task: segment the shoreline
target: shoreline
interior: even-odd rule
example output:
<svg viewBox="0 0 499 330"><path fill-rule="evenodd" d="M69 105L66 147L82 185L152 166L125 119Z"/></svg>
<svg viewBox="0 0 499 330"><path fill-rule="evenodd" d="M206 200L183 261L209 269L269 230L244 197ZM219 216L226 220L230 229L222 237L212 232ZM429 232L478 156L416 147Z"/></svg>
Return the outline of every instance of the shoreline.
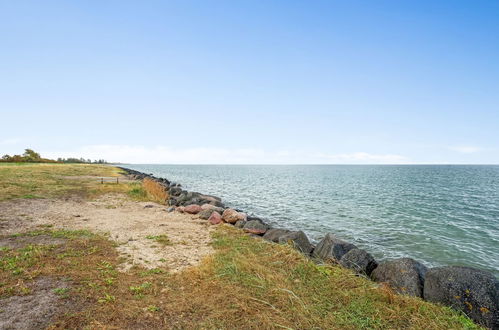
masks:
<svg viewBox="0 0 499 330"><path fill-rule="evenodd" d="M203 212L205 217L213 224L224 222L229 223L255 237L279 244L290 243L304 255L319 263L333 262L350 269L359 276L363 276L376 282L387 284L398 293L418 297L425 300L442 304L461 311L478 323L493 328L499 327L499 281L491 272L471 267L459 266L447 266L430 268L411 258L400 258L379 263L366 251L329 233L316 245L312 244L304 232L300 230L295 231L284 228L274 228L258 216L249 216L240 209L227 208L219 197L184 190L181 184L121 166L116 166L135 179L141 180L148 179L157 182L169 196L165 203L170 207L169 212L176 211L197 214ZM212 221L214 212L216 220Z"/></svg>

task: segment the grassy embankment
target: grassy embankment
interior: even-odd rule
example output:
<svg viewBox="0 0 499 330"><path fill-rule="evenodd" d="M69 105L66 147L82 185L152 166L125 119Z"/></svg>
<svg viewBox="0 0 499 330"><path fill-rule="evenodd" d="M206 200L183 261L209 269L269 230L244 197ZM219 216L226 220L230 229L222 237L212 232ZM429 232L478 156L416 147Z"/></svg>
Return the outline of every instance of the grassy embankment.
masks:
<svg viewBox="0 0 499 330"><path fill-rule="evenodd" d="M163 269L145 270L137 267L126 273L116 271L120 260L113 242L104 237L85 231L66 231L53 228L42 228L18 237L33 237L44 235L67 239L65 246L29 245L20 249L0 249L0 297L30 294L29 283L39 277L49 277L68 280L71 288L54 289L60 297L70 301L73 308L57 320L53 327L60 328L76 327L161 328L273 328L298 329L325 328L356 329L360 328L469 329L478 328L469 319L447 308L428 303L418 299L394 295L388 288L378 287L370 281L355 276L349 271L333 265L317 265L305 258L290 247L271 244L247 236L229 226L220 226L212 239L216 252L199 266L177 274L171 274ZM146 199L147 195L140 183L102 184L93 179L85 178L69 179L69 176L119 176L119 170L111 167L94 165L0 165L0 199L62 197L74 194L91 198L106 192L127 193L135 198Z"/></svg>

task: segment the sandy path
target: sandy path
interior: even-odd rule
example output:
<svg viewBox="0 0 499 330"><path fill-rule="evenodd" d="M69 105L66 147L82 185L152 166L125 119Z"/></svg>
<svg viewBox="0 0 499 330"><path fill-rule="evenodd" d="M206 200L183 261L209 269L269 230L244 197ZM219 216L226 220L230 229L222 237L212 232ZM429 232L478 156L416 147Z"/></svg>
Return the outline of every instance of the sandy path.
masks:
<svg viewBox="0 0 499 330"><path fill-rule="evenodd" d="M198 263L204 256L211 253L212 249L209 245L211 228L205 220L201 220L194 216L175 212L167 213L165 206L150 202L138 202L132 201L124 195L114 194L108 194L93 201L75 200L49 200L45 199L19 200L0 202L0 235L6 235L35 229L44 225L52 225L57 228L76 229L88 229L95 232L108 233L110 238L120 245L116 248L127 260L123 265L123 270L129 269L132 265L137 264L149 268L164 267L174 272ZM164 245L155 241L153 237L165 234L172 244Z"/></svg>

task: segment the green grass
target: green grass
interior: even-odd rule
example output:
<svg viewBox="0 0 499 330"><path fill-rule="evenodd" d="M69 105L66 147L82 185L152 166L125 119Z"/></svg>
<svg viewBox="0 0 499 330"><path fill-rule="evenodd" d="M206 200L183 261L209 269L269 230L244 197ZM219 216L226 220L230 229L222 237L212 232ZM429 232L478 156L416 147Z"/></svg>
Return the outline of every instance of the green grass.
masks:
<svg viewBox="0 0 499 330"><path fill-rule="evenodd" d="M92 197L109 192L127 192L131 189L136 188L130 183L123 183L119 184L111 183L100 184L99 177L111 177L120 176L123 172L119 169L111 166L92 164L40 164L18 163L0 163L0 201L16 198L34 199L37 198L51 198L72 195L77 195L87 197Z"/></svg>
<svg viewBox="0 0 499 330"><path fill-rule="evenodd" d="M171 245L173 245L173 243L168 237L166 234L162 234L160 235L149 235L145 237L148 239L153 240L164 246Z"/></svg>

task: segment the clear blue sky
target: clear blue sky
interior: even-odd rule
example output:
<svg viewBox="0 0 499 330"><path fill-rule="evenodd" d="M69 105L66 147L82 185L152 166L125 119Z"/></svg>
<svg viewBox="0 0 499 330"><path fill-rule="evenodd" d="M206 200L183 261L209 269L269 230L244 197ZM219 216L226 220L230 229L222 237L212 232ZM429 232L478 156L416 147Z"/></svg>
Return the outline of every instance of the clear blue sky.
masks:
<svg viewBox="0 0 499 330"><path fill-rule="evenodd" d="M118 1L20 1L0 0L0 154L21 152L28 146L47 156L79 156L127 162L186 163L499 163L499 1Z"/></svg>

